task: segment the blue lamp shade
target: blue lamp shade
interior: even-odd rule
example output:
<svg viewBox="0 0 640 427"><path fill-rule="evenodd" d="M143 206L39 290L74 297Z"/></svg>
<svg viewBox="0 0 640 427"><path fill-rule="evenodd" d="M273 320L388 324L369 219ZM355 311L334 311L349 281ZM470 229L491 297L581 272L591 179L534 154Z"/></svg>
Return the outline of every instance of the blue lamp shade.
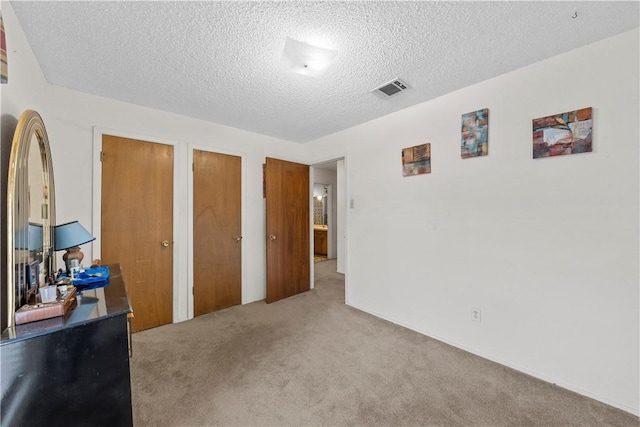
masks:
<svg viewBox="0 0 640 427"><path fill-rule="evenodd" d="M56 251L63 250L79 246L92 241L96 238L90 234L78 221L74 221L68 223L55 226L54 231L54 250Z"/></svg>
<svg viewBox="0 0 640 427"><path fill-rule="evenodd" d="M44 247L43 236L43 225L29 222L28 227L16 228L14 235L14 249L19 250L39 251Z"/></svg>
<svg viewBox="0 0 640 427"><path fill-rule="evenodd" d="M32 251L37 251L43 248L43 226L39 224L29 223L28 226L28 249Z"/></svg>

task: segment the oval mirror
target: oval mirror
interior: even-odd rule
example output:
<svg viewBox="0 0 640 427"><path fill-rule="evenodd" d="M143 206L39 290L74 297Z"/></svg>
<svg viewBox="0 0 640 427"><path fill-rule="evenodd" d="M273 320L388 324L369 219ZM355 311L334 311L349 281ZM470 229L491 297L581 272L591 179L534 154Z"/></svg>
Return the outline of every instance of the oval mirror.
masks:
<svg viewBox="0 0 640 427"><path fill-rule="evenodd" d="M14 135L9 163L7 187L7 299L8 327L14 326L14 311L34 297L39 285L55 272L55 258L53 254L53 227L55 223L55 201L53 171L48 137L42 118L36 111L27 110L20 117Z"/></svg>

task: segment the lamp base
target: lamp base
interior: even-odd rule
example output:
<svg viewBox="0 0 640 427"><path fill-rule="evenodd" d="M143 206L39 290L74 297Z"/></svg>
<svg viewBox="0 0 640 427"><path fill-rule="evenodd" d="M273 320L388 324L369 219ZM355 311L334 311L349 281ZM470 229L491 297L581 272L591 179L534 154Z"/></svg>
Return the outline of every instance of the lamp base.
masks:
<svg viewBox="0 0 640 427"><path fill-rule="evenodd" d="M63 257L64 263L65 261L66 271L68 275L79 272L80 268L84 255L78 246L74 247L68 248Z"/></svg>

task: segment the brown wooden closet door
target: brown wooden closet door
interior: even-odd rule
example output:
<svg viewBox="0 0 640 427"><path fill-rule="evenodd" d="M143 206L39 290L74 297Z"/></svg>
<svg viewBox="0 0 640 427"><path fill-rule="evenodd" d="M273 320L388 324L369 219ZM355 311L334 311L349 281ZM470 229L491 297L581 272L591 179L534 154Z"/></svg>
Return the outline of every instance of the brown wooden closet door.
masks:
<svg viewBox="0 0 640 427"><path fill-rule="evenodd" d="M310 289L310 223L309 166L267 157L265 168L266 223L267 271L267 304L306 291Z"/></svg>
<svg viewBox="0 0 640 427"><path fill-rule="evenodd" d="M101 259L103 264L120 263L134 315L132 326L133 332L171 323L173 319L173 146L104 135L102 141Z"/></svg>
<svg viewBox="0 0 640 427"><path fill-rule="evenodd" d="M241 304L241 158L236 156L193 150L193 266L194 288L194 316Z"/></svg>

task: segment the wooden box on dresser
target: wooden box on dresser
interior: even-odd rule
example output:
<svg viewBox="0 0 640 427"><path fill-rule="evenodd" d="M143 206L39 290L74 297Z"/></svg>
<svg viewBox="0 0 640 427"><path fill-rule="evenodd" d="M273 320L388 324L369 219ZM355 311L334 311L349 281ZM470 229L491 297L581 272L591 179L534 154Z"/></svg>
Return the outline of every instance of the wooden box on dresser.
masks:
<svg viewBox="0 0 640 427"><path fill-rule="evenodd" d="M110 265L110 283L105 287L81 292L77 307L64 316L11 327L2 332L0 342L1 426L132 426L132 414L129 358L130 352L129 318L132 312L119 265Z"/></svg>

